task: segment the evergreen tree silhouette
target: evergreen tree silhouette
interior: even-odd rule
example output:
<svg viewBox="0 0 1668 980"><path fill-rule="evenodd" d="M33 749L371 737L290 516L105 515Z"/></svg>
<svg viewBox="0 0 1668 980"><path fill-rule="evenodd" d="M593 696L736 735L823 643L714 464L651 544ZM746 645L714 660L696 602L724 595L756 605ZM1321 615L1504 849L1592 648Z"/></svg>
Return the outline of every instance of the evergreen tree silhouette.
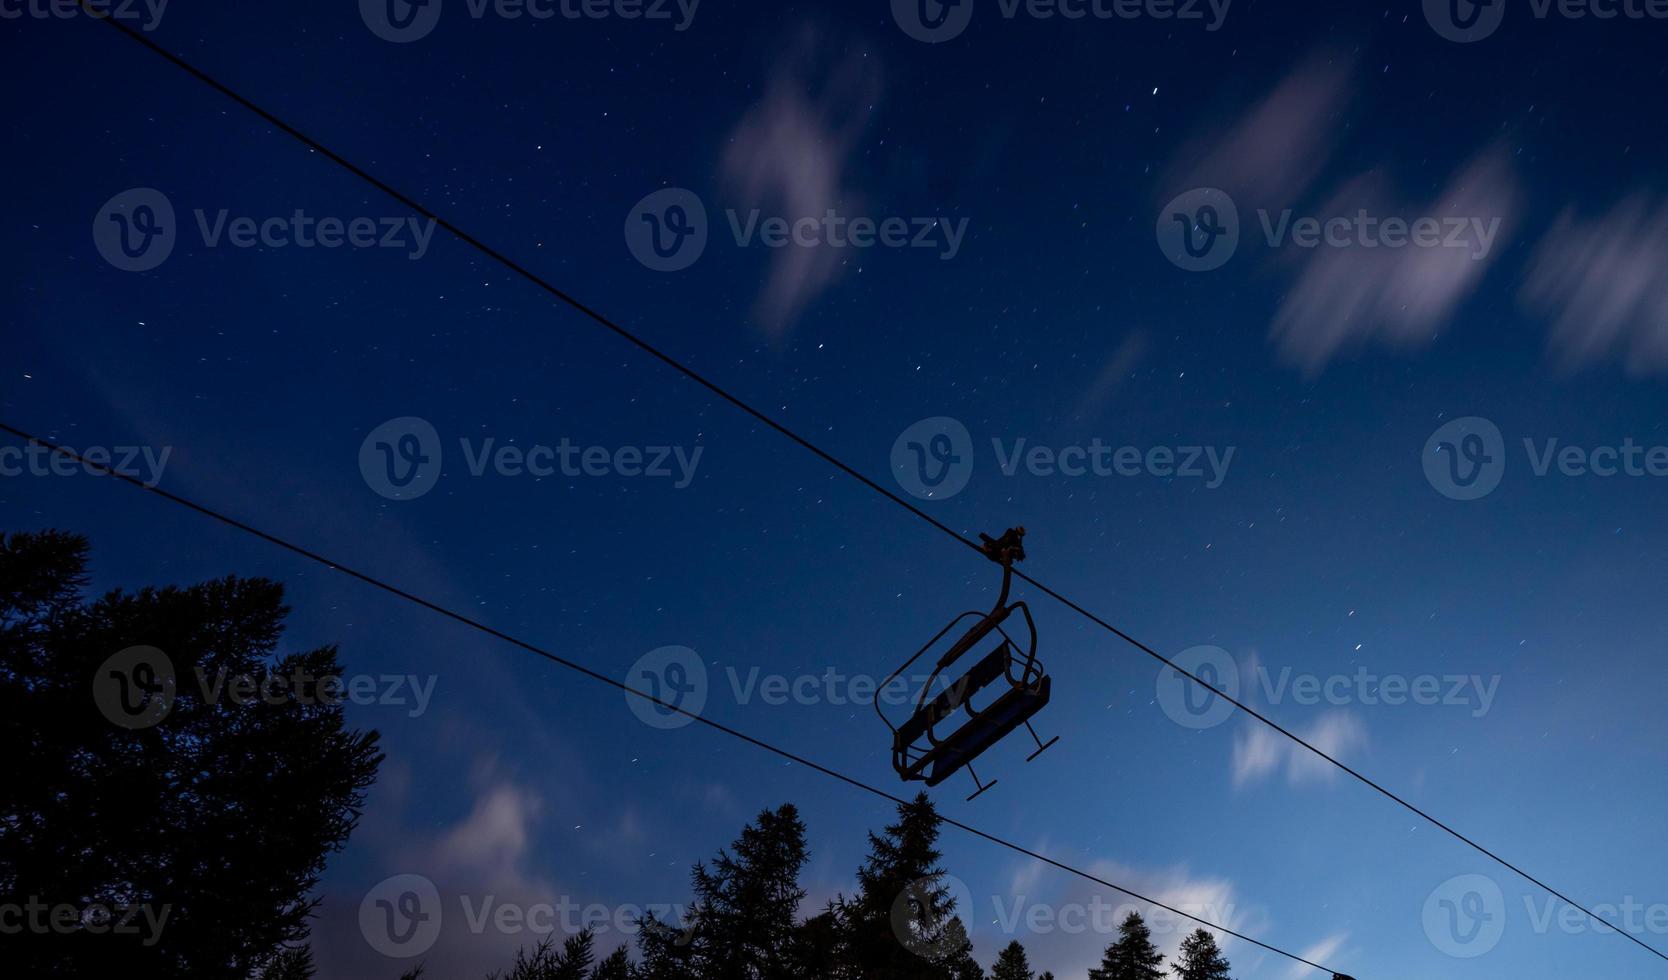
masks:
<svg viewBox="0 0 1668 980"><path fill-rule="evenodd" d="M954 898L942 881L946 872L937 865L942 855L935 847L941 822L930 799L922 792L911 802L898 806L898 820L879 834L869 833L869 853L858 873L858 893L835 904L845 938L839 976L869 980L914 980L967 975L971 946L960 920L954 916Z"/></svg>
<svg viewBox="0 0 1668 980"><path fill-rule="evenodd" d="M117 591L86 600L88 542L80 536L51 531L0 536L0 737L8 747L8 773L0 787L0 903L142 908L166 918L154 935L28 930L6 938L5 969L13 976L164 976L178 980L241 980L266 972L285 979L307 976L311 958L292 947L305 940L324 859L347 841L381 760L377 735L346 728L341 705L316 683L289 680L338 675L335 647L277 655L287 611L281 586L273 581L230 577L186 587ZM200 679L286 679L269 700L206 696ZM95 700L117 680L137 682L145 725L123 726L105 715L117 702ZM173 668L130 677L110 668L112 655L143 644L165 652Z"/></svg>
<svg viewBox="0 0 1668 980"><path fill-rule="evenodd" d="M943 974L951 980L984 980L986 974L972 956L972 944L960 916L952 916L946 926L942 945L948 951L940 962L943 967Z"/></svg>
<svg viewBox="0 0 1668 980"><path fill-rule="evenodd" d="M1000 953L991 971L991 980L1034 980L1024 947L1019 941L1013 940Z"/></svg>
<svg viewBox="0 0 1668 980"><path fill-rule="evenodd" d="M598 962L591 975L590 980L630 980L632 973L632 965L625 946L619 946L609 956Z"/></svg>
<svg viewBox="0 0 1668 980"><path fill-rule="evenodd" d="M633 975L641 980L693 980L697 977L695 954L692 944L694 925L662 922L650 911L639 924L637 940L639 960Z"/></svg>
<svg viewBox="0 0 1668 980"><path fill-rule="evenodd" d="M1231 980L1229 963L1221 954L1214 937L1203 929L1197 929L1183 940L1173 971L1177 980Z"/></svg>
<svg viewBox="0 0 1668 980"><path fill-rule="evenodd" d="M309 980L314 974L314 965L310 948L305 946L286 948L279 952L272 961L260 974L260 980Z"/></svg>
<svg viewBox="0 0 1668 980"><path fill-rule="evenodd" d="M831 901L824 911L806 920L799 928L794 947L795 973L797 977L821 980L845 976L844 966L848 958L842 926L837 908Z"/></svg>
<svg viewBox="0 0 1668 980"><path fill-rule="evenodd" d="M1089 971L1090 980L1161 980L1165 975L1162 965L1164 957L1152 943L1149 929L1140 915L1132 911L1120 925L1120 938L1106 949L1101 966Z"/></svg>
<svg viewBox="0 0 1668 980"><path fill-rule="evenodd" d="M808 857L804 836L805 828L794 805L786 804L773 811L763 811L732 844L732 851L722 849L709 867L699 862L691 872L694 895L689 931L683 934L666 926L645 931L650 947L643 950L645 960L653 960L654 977L689 977L695 980L791 980L795 976L799 935L796 913L805 893L797 878ZM682 937L688 936L687 948L676 947Z"/></svg>
<svg viewBox="0 0 1668 980"><path fill-rule="evenodd" d="M515 964L507 974L490 973L486 980L628 980L632 975L630 960L624 946L620 947L594 967L594 931L587 928L564 940L561 950L555 948L554 939L547 938L536 945L531 952L524 948L518 951Z"/></svg>

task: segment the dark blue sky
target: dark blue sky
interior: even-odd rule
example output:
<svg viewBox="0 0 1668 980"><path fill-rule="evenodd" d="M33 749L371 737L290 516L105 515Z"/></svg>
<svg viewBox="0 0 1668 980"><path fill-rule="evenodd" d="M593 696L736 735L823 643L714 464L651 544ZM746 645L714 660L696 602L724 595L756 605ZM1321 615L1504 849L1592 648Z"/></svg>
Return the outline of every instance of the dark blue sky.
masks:
<svg viewBox="0 0 1668 980"><path fill-rule="evenodd" d="M920 419L951 417L968 430L973 464L964 490L920 505L965 534L1025 524L1030 571L1167 654L1219 646L1267 713L1588 904L1636 904L1640 939L1668 945L1661 706L1664 476L1537 475L1528 449L1668 446L1668 176L1653 105L1664 84L1664 20L1542 18L1513 0L1496 34L1466 45L1441 38L1420 5L1233 3L1219 27L1151 19L1040 19L977 0L965 32L931 45L908 36L885 3L701 3L690 22L510 18L447 0L426 37L391 44L350 4L304 0L277 8L172 2L149 35L891 487L893 442ZM162 484L617 676L664 645L692 648L708 670L707 715L891 788L887 733L868 709L817 695L779 706L736 689L750 675L883 677L955 613L992 600L996 569L447 235L386 248L211 244L217 218L407 219L399 206L106 26L26 15L0 20L8 177L0 417L73 447L169 447ZM682 904L688 871L762 807L797 802L811 828L810 905L845 890L885 805L708 730L646 726L619 695L106 479L45 474L0 457L5 528L71 527L93 537L98 589L266 574L291 588L290 646L340 642L349 672L435 678L428 706L354 705L354 721L383 731L389 757L358 834L329 867L315 936L322 978L398 976L361 934L360 900L391 874L423 874L442 892L448 925L427 957L441 976L483 974L530 935L469 931L458 903ZM1056 698L1036 724L1062 741L1031 765L1006 744L980 769L1002 783L971 805L959 779L934 792L945 812L1363 977L1654 977L1662 963L1621 938L1561 926L1541 894L1352 780L1304 764L1245 717L1197 730L1166 715L1154 662L1043 597L1031 595ZM1110 937L1008 924L992 905L1069 909L1094 903L1085 884L949 831L945 864L968 885L980 958L1018 937L1038 964L1075 977ZM741 244L731 229L760 216L896 219L961 230L955 249ZM1234 451L1221 480L1155 473L1069 476L1001 467L1018 444L1054 450L1104 445ZM1270 243L1262 223L1299 216L1461 220L1492 233L1485 248ZM389 499L361 474L361 446L384 422L411 416L431 425L445 462L420 499ZM659 189L685 188L707 210L705 252L678 273L646 268L622 232ZM1475 416L1499 429L1503 477L1478 500L1452 500L1420 459L1440 427ZM1239 250L1212 272L1178 268L1154 232L1195 187L1236 203ZM131 188L159 190L175 213L172 253L146 272L119 270L101 254ZM601 447L608 474L471 475L467 454L491 445ZM1376 704L1384 678L1476 678L1457 704ZM701 449L689 481L618 473L620 447ZM1504 934L1460 944L1441 918L1476 895ZM1279 682L1284 677L1377 679L1311 705ZM1314 975L1230 941L1241 979Z"/></svg>

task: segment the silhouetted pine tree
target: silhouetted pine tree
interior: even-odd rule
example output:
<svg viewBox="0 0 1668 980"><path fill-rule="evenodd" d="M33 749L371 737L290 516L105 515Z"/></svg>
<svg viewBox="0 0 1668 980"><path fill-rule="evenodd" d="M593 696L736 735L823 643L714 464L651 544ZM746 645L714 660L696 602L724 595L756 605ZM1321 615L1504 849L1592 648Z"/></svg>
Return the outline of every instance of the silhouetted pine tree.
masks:
<svg viewBox="0 0 1668 980"><path fill-rule="evenodd" d="M835 908L844 933L843 961L837 964L835 976L865 980L915 980L964 975L970 961L970 945L960 921L954 917L954 899L941 881L946 872L937 865L942 854L935 848L941 821L925 793L898 807L898 821L879 834L869 833L870 852L858 874L858 894L838 901Z"/></svg>
<svg viewBox="0 0 1668 980"><path fill-rule="evenodd" d="M315 970L310 948L302 946L283 949L260 974L260 980L310 980L314 975Z"/></svg>
<svg viewBox="0 0 1668 980"><path fill-rule="evenodd" d="M168 915L157 936L33 931L6 937L5 969L11 976L151 976L185 980L239 980L271 971L274 977L305 976L311 967L306 954L284 951L305 939L325 858L347 841L381 760L376 735L347 728L340 702L287 681L299 674L315 679L340 674L334 646L278 656L287 611L278 582L230 577L192 586L111 592L91 602L84 600L88 545L80 535L46 532L0 536L0 744L6 745L6 772L0 790L0 903L149 908ZM164 718L148 727L121 727L101 712L92 693L119 680L175 699ZM204 695L198 679L285 678L285 684L242 704ZM148 679L105 665L114 654L141 644L160 648L172 662ZM140 694L138 719L154 722L144 711L164 703Z"/></svg>
<svg viewBox="0 0 1668 980"><path fill-rule="evenodd" d="M694 980L697 975L696 957L693 942L694 926L690 923L683 924L662 922L651 912L640 922L637 940L639 959L635 974L641 980Z"/></svg>
<svg viewBox="0 0 1668 980"><path fill-rule="evenodd" d="M1198 929L1183 940L1173 971L1178 980L1231 980L1229 963L1221 954L1214 937L1204 929Z"/></svg>
<svg viewBox="0 0 1668 980"><path fill-rule="evenodd" d="M597 964L592 973L590 980L630 980L632 966L625 946L620 946L612 953Z"/></svg>
<svg viewBox="0 0 1668 980"><path fill-rule="evenodd" d="M1152 943L1149 929L1140 915L1132 912L1120 925L1120 938L1106 949L1101 967L1089 971L1090 980L1162 980L1165 974L1162 965L1164 958Z"/></svg>
<svg viewBox="0 0 1668 980"><path fill-rule="evenodd" d="M839 965L846 960L845 939L837 910L832 902L822 912L806 920L799 928L794 945L795 975L802 978L826 978L838 976Z"/></svg>
<svg viewBox="0 0 1668 980"><path fill-rule="evenodd" d="M1033 980L1033 974L1030 968L1024 947L1019 941L1013 940L1000 953L991 971L991 980Z"/></svg>
<svg viewBox="0 0 1668 980"><path fill-rule="evenodd" d="M952 916L946 926L940 947L948 951L940 961L949 980L985 980L985 973L972 956L972 944L960 916Z"/></svg>
<svg viewBox="0 0 1668 980"><path fill-rule="evenodd" d="M508 974L490 974L486 980L629 980L631 974L630 961L623 945L594 967L594 932L588 928L564 940L562 948L557 950L551 937L536 944L530 953L525 949L518 950L515 964Z"/></svg>
<svg viewBox="0 0 1668 980"><path fill-rule="evenodd" d="M805 827L793 805L787 803L774 811L763 811L732 844L733 854L722 849L709 867L698 863L692 871L694 901L691 913L692 933L688 963L696 980L793 980L796 962L797 910L805 894L797 879L808 857L804 836Z"/></svg>

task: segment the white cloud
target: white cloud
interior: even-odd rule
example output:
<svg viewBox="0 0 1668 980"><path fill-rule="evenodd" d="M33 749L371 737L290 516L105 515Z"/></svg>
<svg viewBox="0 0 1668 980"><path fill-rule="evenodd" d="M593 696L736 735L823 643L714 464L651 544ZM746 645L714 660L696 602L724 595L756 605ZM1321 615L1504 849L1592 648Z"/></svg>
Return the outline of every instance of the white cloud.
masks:
<svg viewBox="0 0 1668 980"><path fill-rule="evenodd" d="M1264 206L1290 207L1303 197L1335 149L1336 118L1347 108L1351 96L1348 85L1352 65L1350 59L1324 52L1313 54L1263 98L1236 120L1206 127L1178 155L1178 162L1169 169L1172 192L1199 186L1220 187L1234 196L1262 202Z"/></svg>
<svg viewBox="0 0 1668 980"><path fill-rule="evenodd" d="M1339 769L1312 752L1257 722L1248 720L1236 736L1233 752L1232 771L1234 786L1241 787L1270 776L1284 767L1288 782L1293 785L1333 779L1338 773ZM1300 730L1295 734L1340 762L1346 755L1367 744L1368 736L1365 725L1354 715L1344 711L1333 711L1322 716L1306 731Z"/></svg>
<svg viewBox="0 0 1668 980"><path fill-rule="evenodd" d="M1233 748L1233 776L1236 787L1257 780L1279 769L1288 743L1282 736L1259 724L1243 731L1235 740Z"/></svg>
<svg viewBox="0 0 1668 980"><path fill-rule="evenodd" d="M881 87L874 60L861 51L852 51L828 68L818 42L808 34L792 50L769 83L764 98L748 112L731 133L721 163L722 177L741 200L743 211L758 207L767 216L822 218L830 209L852 208L857 195L846 187L846 169ZM774 335L784 333L810 302L837 279L847 250L795 246L772 250L770 272L755 305L755 318Z"/></svg>
<svg viewBox="0 0 1668 980"><path fill-rule="evenodd" d="M989 963L1003 945L1016 938L1025 944L1035 971L1049 970L1061 977L1083 977L1091 967L1098 967L1105 948L1118 938L1117 927L1130 911L1140 913L1152 931L1154 944L1168 957L1174 958L1182 940L1201 924L1079 877L1048 873L1033 861L1014 866L1006 890L1000 894L981 893L976 882L968 882L978 908L966 917L975 942L977 958ZM1241 908L1232 882L1223 878L1196 875L1181 866L1158 869L1139 869L1100 859L1083 865L1091 875L1118 882L1159 902L1200 918L1251 935L1267 927L1267 914L1260 908ZM1218 932L1215 937L1230 957L1237 947L1249 951L1240 941ZM1035 929L1023 919L1027 913L1042 914Z"/></svg>
<svg viewBox="0 0 1668 980"><path fill-rule="evenodd" d="M1425 218L1466 221L1463 247L1322 246L1304 250L1287 243L1280 252L1298 267L1298 277L1275 316L1271 336L1283 357L1313 376L1338 354L1373 342L1404 349L1427 345L1446 328L1460 304L1472 294L1509 239L1520 197L1515 176L1505 152L1493 148L1476 157L1452 179L1435 202L1399 201L1383 190L1384 180L1374 172L1361 175L1347 182L1313 214L1324 219L1365 213L1381 221L1394 217L1410 223ZM1242 225L1261 220L1246 214ZM1443 226L1442 235L1446 242L1450 228Z"/></svg>
<svg viewBox="0 0 1668 980"><path fill-rule="evenodd" d="M1348 933L1340 933L1328 937L1303 950L1300 954L1303 958L1319 963L1330 965L1348 938ZM1290 980L1306 980L1314 976L1314 969L1301 963L1292 962L1285 975Z"/></svg>
<svg viewBox="0 0 1668 980"><path fill-rule="evenodd" d="M1531 311L1553 319L1548 345L1567 368L1582 367L1612 357L1620 357L1631 374L1648 374L1668 370L1668 244L1668 200L1637 193L1618 203L1600 219L1587 220L1566 209L1540 243L1522 290L1522 300Z"/></svg>
<svg viewBox="0 0 1668 980"><path fill-rule="evenodd" d="M506 783L492 787L476 800L473 810L465 821L444 835L434 849L435 857L446 870L471 869L478 875L520 878L519 866L528 848L529 828L540 808L538 800L529 792Z"/></svg>

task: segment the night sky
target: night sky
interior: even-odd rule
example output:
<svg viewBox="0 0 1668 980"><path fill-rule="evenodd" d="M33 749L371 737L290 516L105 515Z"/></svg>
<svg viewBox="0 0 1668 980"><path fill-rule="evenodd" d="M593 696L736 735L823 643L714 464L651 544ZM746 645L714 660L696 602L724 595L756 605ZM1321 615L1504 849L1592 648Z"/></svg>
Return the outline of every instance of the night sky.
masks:
<svg viewBox="0 0 1668 980"><path fill-rule="evenodd" d="M927 44L911 3L707 1L660 19L508 16L475 0L432 0L398 44L379 3L206 4L174 0L158 19L135 3L129 24L968 536L1025 525L1028 571L1165 654L1207 659L1273 718L1584 903L1608 907L1647 944L1668 947L1668 858L1661 846L1668 717L1661 703L1668 445L1668 136L1659 124L1668 22L1497 0L1462 44L1443 4L1198 3L1199 20L1053 16L971 0ZM0 420L78 449L168 451L159 484L623 680L650 651L684 646L706 670L703 714L898 793L888 733L846 681L884 677L956 614L994 600L997 568L107 26L4 0L0 25L6 180ZM763 807L796 802L809 826L808 913L845 891L888 804L698 725L667 729L621 694L106 477L61 474L0 451L0 527L89 534L96 590L259 574L285 583L293 609L286 650L338 642L349 674L433 679L426 702L352 704L350 720L382 731L388 756L358 832L327 869L313 939L322 979L394 977L417 961L381 956L361 926L361 902L391 875L423 875L442 895L446 925L423 957L436 977L482 976L537 936L470 929L459 901L605 908L686 904L689 872ZM1160 664L1024 586L1055 695L1035 725L1061 742L1029 764L1023 730L978 765L999 786L970 804L965 776L931 791L944 813L1362 978L1653 977L1663 961L1558 909L1544 893L1242 715L1202 728L1164 696ZM1013 923L1012 909L1119 906L1124 897L947 829L945 866L966 885L978 958L1018 937L1038 967L1078 978L1115 934ZM1241 980L1322 975L1230 938L1224 946ZM1393 246L1387 221L1440 228L1439 240ZM400 488L385 476L424 454L437 466ZM1351 220L1301 245L1303 218ZM964 469L928 488L946 446ZM769 218L807 222L771 248ZM785 700L749 680L781 675Z"/></svg>

